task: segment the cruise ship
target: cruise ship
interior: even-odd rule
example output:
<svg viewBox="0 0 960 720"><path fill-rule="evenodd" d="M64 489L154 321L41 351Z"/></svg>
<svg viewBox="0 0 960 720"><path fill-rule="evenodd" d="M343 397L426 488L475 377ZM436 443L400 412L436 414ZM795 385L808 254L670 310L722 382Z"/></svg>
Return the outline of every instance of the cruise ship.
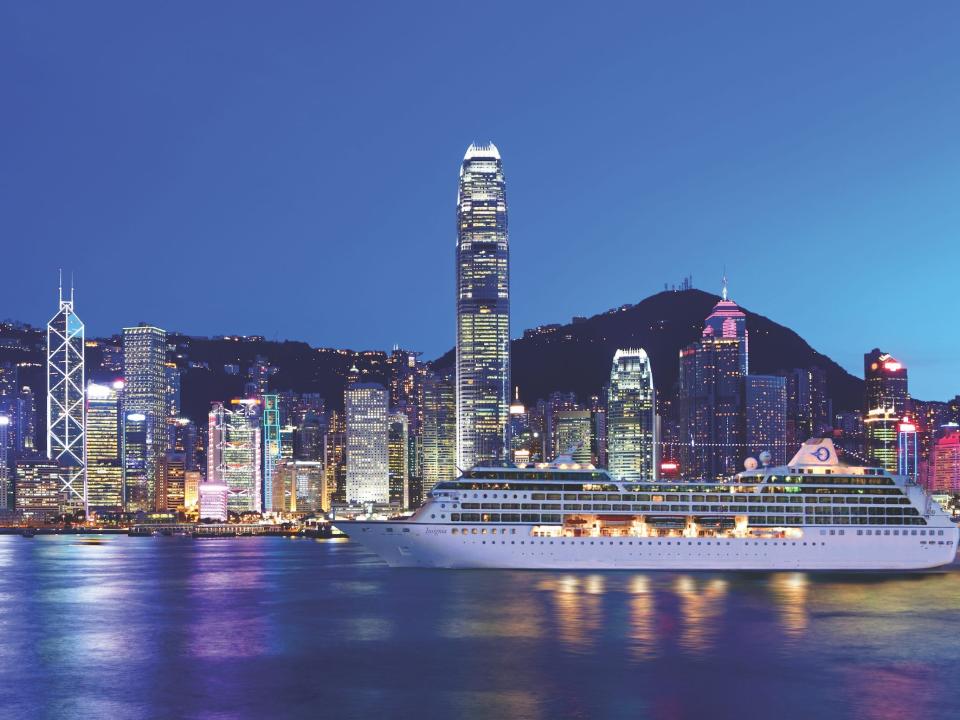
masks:
<svg viewBox="0 0 960 720"><path fill-rule="evenodd" d="M955 561L959 528L921 486L879 468L841 464L829 438L808 440L786 467L752 467L722 482L620 482L604 471L562 457L552 463L522 467L476 467L457 479L436 484L423 507L407 519L393 521L333 520L338 529L393 567L451 568L693 570L727 570L896 571L931 568Z"/></svg>

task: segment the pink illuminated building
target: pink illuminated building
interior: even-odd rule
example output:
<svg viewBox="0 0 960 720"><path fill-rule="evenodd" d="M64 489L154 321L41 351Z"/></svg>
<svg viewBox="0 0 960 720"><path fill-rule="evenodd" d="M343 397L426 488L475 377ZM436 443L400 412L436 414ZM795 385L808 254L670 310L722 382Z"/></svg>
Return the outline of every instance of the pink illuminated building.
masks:
<svg viewBox="0 0 960 720"><path fill-rule="evenodd" d="M960 428L955 424L950 424L943 427L934 443L930 456L929 465L927 471L927 485L929 490L935 493L954 494L960 493Z"/></svg>

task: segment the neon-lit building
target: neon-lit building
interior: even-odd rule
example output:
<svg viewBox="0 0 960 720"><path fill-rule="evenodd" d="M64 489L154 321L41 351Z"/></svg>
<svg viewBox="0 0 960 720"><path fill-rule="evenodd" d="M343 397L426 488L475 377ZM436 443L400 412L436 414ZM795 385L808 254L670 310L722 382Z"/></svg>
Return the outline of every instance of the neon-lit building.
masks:
<svg viewBox="0 0 960 720"><path fill-rule="evenodd" d="M903 417L909 409L908 375L906 366L891 355L876 348L864 355L865 399L865 413L878 408L889 409L899 418Z"/></svg>
<svg viewBox="0 0 960 720"><path fill-rule="evenodd" d="M710 479L726 477L740 470L742 461L746 456L744 400L745 373L748 367L747 334L744 315L728 297L725 283L722 298L708 318L703 330L701 340L681 350L677 403L680 443L680 460L688 477L692 479Z"/></svg>
<svg viewBox="0 0 960 720"><path fill-rule="evenodd" d="M874 464L887 470L892 473L897 473L899 460L898 449L898 429L901 419L891 408L876 408L868 411L864 419L864 429L869 461Z"/></svg>
<svg viewBox="0 0 960 720"><path fill-rule="evenodd" d="M189 511L197 509L199 504L199 489L202 479L201 473L196 470L187 470L184 474L184 507Z"/></svg>
<svg viewBox="0 0 960 720"><path fill-rule="evenodd" d="M351 504L368 503L387 504L390 498L389 474L387 390L377 383L353 383L347 386L345 397L346 433L346 501Z"/></svg>
<svg viewBox="0 0 960 720"><path fill-rule="evenodd" d="M478 465L501 463L506 459L506 435L509 416L510 368L510 316L508 231L505 183L500 153L493 143L486 145L470 145L465 154L460 172L457 206L457 244L456 251L457 285L456 392L457 449L456 465L465 469Z"/></svg>
<svg viewBox="0 0 960 720"><path fill-rule="evenodd" d="M614 355L607 398L606 425L607 462L609 471L617 480L635 481L657 478L658 441L656 415L656 400L650 360L644 349L618 349Z"/></svg>
<svg viewBox="0 0 960 720"><path fill-rule="evenodd" d="M897 449L898 453L898 463L897 474L907 477L915 483L918 479L918 463L919 459L918 440L918 432L916 424L905 415L897 425L898 435Z"/></svg>
<svg viewBox="0 0 960 720"><path fill-rule="evenodd" d="M227 502L229 510L239 513L250 511L262 512L262 482L261 433L259 411L259 401L255 399L235 399L227 406L215 401L208 416L208 481L225 485L229 489ZM201 502L203 489L201 486Z"/></svg>
<svg viewBox="0 0 960 720"><path fill-rule="evenodd" d="M950 423L943 426L937 433L930 456L928 472L928 487L933 493L960 494L960 427L955 423Z"/></svg>
<svg viewBox="0 0 960 720"><path fill-rule="evenodd" d="M56 462L60 469L60 506L63 511L87 511L87 499L85 460L85 403L84 326L74 311L74 293L71 287L69 300L63 298L62 284L59 290L59 306L56 314L47 324L47 435L46 454L48 459Z"/></svg>
<svg viewBox="0 0 960 720"><path fill-rule="evenodd" d="M123 329L124 394L123 401L125 414L144 415L143 421L145 456L144 478L146 487L128 488L128 510L154 510L157 498L156 487L163 455L167 448L167 419L170 415L170 401L168 393L168 373L166 361L166 331L156 327L143 324Z"/></svg>
<svg viewBox="0 0 960 720"><path fill-rule="evenodd" d="M9 505L10 471L8 454L9 444L8 440L11 421L9 416L5 414L0 414L0 511L8 510Z"/></svg>
<svg viewBox="0 0 960 720"><path fill-rule="evenodd" d="M274 394L267 394L262 396L263 404L263 457L264 465L263 476L264 498L264 511L268 512L273 509L273 489L272 485L275 467L281 456L280 417L278 396Z"/></svg>
<svg viewBox="0 0 960 720"><path fill-rule="evenodd" d="M104 512L118 512L123 510L123 469L121 460L120 415L120 392L123 383L119 382L113 386L91 383L87 384L86 456L88 504L92 510Z"/></svg>
<svg viewBox="0 0 960 720"><path fill-rule="evenodd" d="M212 481L208 480L199 484L199 512L201 519L209 519L221 522L228 521L228 501L229 489L227 485L218 480Z"/></svg>

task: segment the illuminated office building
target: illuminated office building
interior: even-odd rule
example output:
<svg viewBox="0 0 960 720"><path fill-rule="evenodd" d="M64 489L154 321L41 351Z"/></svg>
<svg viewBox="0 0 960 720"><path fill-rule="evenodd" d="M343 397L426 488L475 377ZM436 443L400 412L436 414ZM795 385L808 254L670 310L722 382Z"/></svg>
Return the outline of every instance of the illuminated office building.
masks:
<svg viewBox="0 0 960 720"><path fill-rule="evenodd" d="M567 410L558 412L555 417L557 456L564 455L570 455L574 462L586 465L591 463L592 455L592 433L593 429L591 413L587 410Z"/></svg>
<svg viewBox="0 0 960 720"><path fill-rule="evenodd" d="M171 362L164 363L166 391L167 412L169 417L179 417L181 414L181 373L176 364Z"/></svg>
<svg viewBox="0 0 960 720"><path fill-rule="evenodd" d="M226 485L228 489L228 509L238 513L250 511L262 512L262 502L261 428L258 411L259 403L254 399L241 399L232 401L229 407L219 402L214 402L208 417L208 481Z"/></svg>
<svg viewBox="0 0 960 720"><path fill-rule="evenodd" d="M891 408L875 408L868 411L864 419L864 429L869 462L892 473L898 473L898 429L901 419Z"/></svg>
<svg viewBox="0 0 960 720"><path fill-rule="evenodd" d="M747 375L745 389L746 433L747 455L758 459L763 452L770 452L770 464L774 466L785 465L788 459L787 446L787 380L784 376L768 375ZM790 448L791 455L794 448Z"/></svg>
<svg viewBox="0 0 960 720"><path fill-rule="evenodd" d="M187 471L197 470L197 463L198 441L196 424L188 418L183 417L167 418L168 437L167 446L169 450L185 454L186 467Z"/></svg>
<svg viewBox="0 0 960 720"><path fill-rule="evenodd" d="M744 401L745 374L749 365L747 350L747 333L744 314L728 297L725 283L722 297L705 323L700 341L689 345L681 351L677 403L679 422L679 444L680 462L688 479L714 479L729 476L742 469L742 462L746 455Z"/></svg>
<svg viewBox="0 0 960 720"><path fill-rule="evenodd" d="M36 457L19 459L16 467L15 508L25 521L42 522L57 515L60 508L61 489L62 482L61 477L62 469L55 460Z"/></svg>
<svg viewBox="0 0 960 720"><path fill-rule="evenodd" d="M935 493L960 494L960 426L954 423L950 423L939 429L931 451L927 481L927 488Z"/></svg>
<svg viewBox="0 0 960 720"><path fill-rule="evenodd" d="M457 475L456 454L456 389L454 377L450 372L445 373L432 373L425 378L424 384L423 439L423 475L421 499L425 498L437 482L455 479Z"/></svg>
<svg viewBox="0 0 960 720"><path fill-rule="evenodd" d="M199 489L202 479L201 473L196 470L187 470L184 474L184 507L189 511L198 509L199 499Z"/></svg>
<svg viewBox="0 0 960 720"><path fill-rule="evenodd" d="M865 413L864 420L867 458L869 462L874 463L894 473L898 471L897 426L909 409L908 379L907 368L894 357L875 348L864 356L865 398Z"/></svg>
<svg viewBox="0 0 960 720"><path fill-rule="evenodd" d="M123 478L120 409L120 392L123 383L118 383L114 386L89 383L87 389L86 457L88 504L91 510L103 512L117 512L123 510Z"/></svg>
<svg viewBox="0 0 960 720"><path fill-rule="evenodd" d="M74 311L74 295L71 287L69 300L64 299L61 285L59 292L59 309L47 326L47 433L46 454L48 459L56 462L60 469L60 506L63 511L87 511L86 473L84 464L85 402L84 326Z"/></svg>
<svg viewBox="0 0 960 720"><path fill-rule="evenodd" d="M408 418L403 412L395 411L389 413L388 442L389 498L390 503L405 508L409 507L410 488L409 481L409 457Z"/></svg>
<svg viewBox="0 0 960 720"><path fill-rule="evenodd" d="M324 451L325 493L329 498L329 502L341 504L346 503L346 432L342 429L343 421L334 414L330 427L325 436ZM323 505L324 509L329 510L331 505Z"/></svg>
<svg viewBox="0 0 960 720"><path fill-rule="evenodd" d="M149 450L148 441L147 416L138 412L124 412L121 419L121 463L123 475L124 503L126 510L132 512L154 510L154 499L148 479L148 470L147 459Z"/></svg>
<svg viewBox="0 0 960 720"><path fill-rule="evenodd" d="M199 512L200 518L223 522L227 521L229 516L228 503L229 488L226 484L217 479L212 480L208 479L199 485Z"/></svg>
<svg viewBox="0 0 960 720"><path fill-rule="evenodd" d="M876 348L864 355L865 399L865 412L879 408L892 410L893 414L902 417L909 409L908 375L906 366L888 353L883 352Z"/></svg>
<svg viewBox="0 0 960 720"><path fill-rule="evenodd" d="M185 453L168 450L161 459L161 464L157 489L156 508L161 511L175 511L185 507L186 458Z"/></svg>
<svg viewBox="0 0 960 720"><path fill-rule="evenodd" d="M324 467L323 462L281 459L276 465L272 490L271 506L275 512L315 512L329 508L329 498L326 492Z"/></svg>
<svg viewBox="0 0 960 720"><path fill-rule="evenodd" d="M11 485L10 481L9 452L8 436L11 423L9 415L4 414L0 414L0 511L6 511L9 507L10 491Z"/></svg>
<svg viewBox="0 0 960 720"><path fill-rule="evenodd" d="M128 497L130 510L152 510L157 497L156 490L161 460L167 448L167 419L170 415L170 400L168 394L168 372L166 362L166 332L158 328L142 324L123 329L124 385L124 413L144 416L145 446L145 474L146 486L143 491Z"/></svg>
<svg viewBox="0 0 960 720"><path fill-rule="evenodd" d="M456 388L457 466L467 469L477 465L504 462L510 387L510 326L508 230L505 184L500 155L493 143L486 145L469 145L461 167L457 207L458 238L456 252L457 284Z"/></svg>
<svg viewBox="0 0 960 720"><path fill-rule="evenodd" d="M918 465L919 461L918 432L916 424L905 415L897 425L898 436L897 445L897 474L907 477L913 482L918 482Z"/></svg>
<svg viewBox="0 0 960 720"><path fill-rule="evenodd" d="M643 349L616 350L613 360L607 397L606 428L608 470L614 478L630 481L650 480L656 477L658 439L656 417L656 401L650 359Z"/></svg>
<svg viewBox="0 0 960 720"><path fill-rule="evenodd" d="M263 426L263 460L264 464L263 477L264 499L264 512L273 511L273 478L276 465L281 456L281 446L279 400L278 396L274 394L266 394L262 396L263 406L262 422Z"/></svg>
<svg viewBox="0 0 960 720"><path fill-rule="evenodd" d="M389 503L388 429L387 392L383 386L373 383L353 383L347 386L345 401L347 451L346 456L346 499L348 503Z"/></svg>

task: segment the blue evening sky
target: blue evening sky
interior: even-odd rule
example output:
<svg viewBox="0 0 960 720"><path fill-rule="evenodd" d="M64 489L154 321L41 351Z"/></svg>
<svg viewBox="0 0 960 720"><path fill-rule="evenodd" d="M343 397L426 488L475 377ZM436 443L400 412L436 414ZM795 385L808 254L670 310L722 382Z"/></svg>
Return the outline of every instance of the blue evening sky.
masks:
<svg viewBox="0 0 960 720"><path fill-rule="evenodd" d="M141 321L195 334L248 333L353 348L414 347L433 357L453 345L455 199L458 165L469 142L495 140L504 156L510 214L514 336L528 327L637 301L692 272L696 286L717 292L726 266L733 299L790 327L859 375L863 353L878 344L908 364L913 395L938 400L959 392L957 302L960 256L960 4L949 2L418 3L414 2L10 2L0 4L0 315L42 324L53 313L57 267L76 271L78 311L93 336Z"/></svg>

